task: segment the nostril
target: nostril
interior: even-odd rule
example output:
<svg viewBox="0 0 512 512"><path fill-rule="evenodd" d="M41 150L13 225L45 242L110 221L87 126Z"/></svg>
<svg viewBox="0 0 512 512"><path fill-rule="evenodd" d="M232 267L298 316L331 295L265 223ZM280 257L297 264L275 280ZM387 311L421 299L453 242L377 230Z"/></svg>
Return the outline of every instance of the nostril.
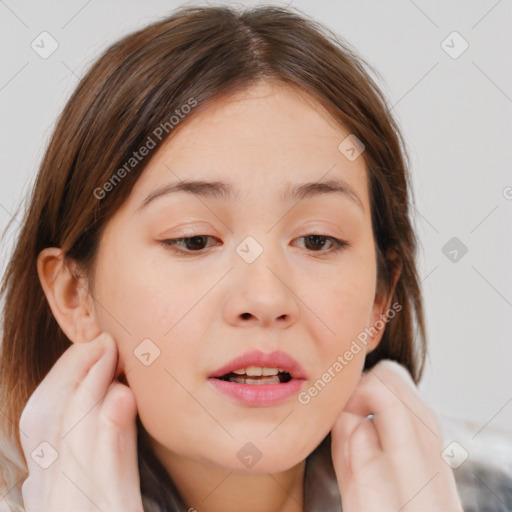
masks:
<svg viewBox="0 0 512 512"><path fill-rule="evenodd" d="M244 313L240 316L244 319L250 318L251 316L251 314L249 313Z"/></svg>

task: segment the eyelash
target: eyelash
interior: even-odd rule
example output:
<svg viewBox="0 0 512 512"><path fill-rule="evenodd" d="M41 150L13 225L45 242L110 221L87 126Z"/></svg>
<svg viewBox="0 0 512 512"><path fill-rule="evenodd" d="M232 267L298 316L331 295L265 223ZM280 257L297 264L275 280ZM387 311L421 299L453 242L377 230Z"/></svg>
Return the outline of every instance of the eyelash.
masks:
<svg viewBox="0 0 512 512"><path fill-rule="evenodd" d="M196 236L181 238L161 240L161 244L179 254L189 256L195 253L200 254L203 249L196 251L186 251L178 248L178 244L196 238L215 238L209 235L194 235ZM327 235L311 234L299 238L317 237L332 241L333 247L327 251L311 251L314 253L320 253L323 255L336 253L350 246L350 243Z"/></svg>

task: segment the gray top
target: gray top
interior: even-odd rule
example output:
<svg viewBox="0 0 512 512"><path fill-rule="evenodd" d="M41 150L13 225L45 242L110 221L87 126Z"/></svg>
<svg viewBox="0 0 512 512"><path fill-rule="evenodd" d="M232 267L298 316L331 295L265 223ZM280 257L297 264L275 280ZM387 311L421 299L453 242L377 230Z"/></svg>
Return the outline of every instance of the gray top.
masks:
<svg viewBox="0 0 512 512"><path fill-rule="evenodd" d="M470 459L458 468L453 470L458 491L465 512L512 512L512 477L505 471L489 463ZM304 512L342 512L340 493L332 462L330 436L329 434L307 459L304 494Z"/></svg>

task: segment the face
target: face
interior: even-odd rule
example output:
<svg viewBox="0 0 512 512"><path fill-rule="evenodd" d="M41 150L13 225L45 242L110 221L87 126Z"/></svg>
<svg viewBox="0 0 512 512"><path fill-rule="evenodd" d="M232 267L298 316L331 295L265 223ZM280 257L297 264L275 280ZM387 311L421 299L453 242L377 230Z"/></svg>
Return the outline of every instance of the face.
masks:
<svg viewBox="0 0 512 512"><path fill-rule="evenodd" d="M376 264L365 161L360 157L351 161L337 148L348 135L311 97L288 86L264 83L217 102L190 118L155 154L121 209L110 219L102 238L94 274L95 312L99 327L113 336L118 346L121 367L136 397L139 415L158 453L217 464L227 468L256 472L285 470L305 459L327 434L359 381L368 345L353 355L339 371L332 370L359 335L382 311L375 302ZM264 353L284 351L302 366L306 377L291 395L275 403L247 403L220 392L208 377L234 358L255 349ZM223 182L231 187L232 196L196 191L180 191L161 195L140 206L157 189L184 179ZM323 183L341 180L351 192L327 192L287 198L296 186L306 183ZM237 453L250 442L261 452L261 459L249 469ZM307 391L331 368L331 376L314 394ZM334 240L348 243L339 248ZM168 244L164 240L186 239Z"/></svg>

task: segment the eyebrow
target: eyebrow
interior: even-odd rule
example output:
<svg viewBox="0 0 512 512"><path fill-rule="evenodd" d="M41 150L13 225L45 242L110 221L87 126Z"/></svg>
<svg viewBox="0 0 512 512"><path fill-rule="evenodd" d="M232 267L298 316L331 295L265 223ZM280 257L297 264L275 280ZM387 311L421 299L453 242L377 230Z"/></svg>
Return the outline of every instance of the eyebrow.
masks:
<svg viewBox="0 0 512 512"><path fill-rule="evenodd" d="M226 201L233 201L239 199L239 194L235 192L232 186L227 183L216 181L186 179L162 186L156 189L147 196L136 210L141 210L158 198L179 192L185 192L195 194L202 197ZM314 197L323 194L340 194L350 199L364 211L363 203L357 195L344 180L337 179L334 179L323 182L316 182L297 184L287 184L281 193L281 201L284 203L294 200L300 200Z"/></svg>

